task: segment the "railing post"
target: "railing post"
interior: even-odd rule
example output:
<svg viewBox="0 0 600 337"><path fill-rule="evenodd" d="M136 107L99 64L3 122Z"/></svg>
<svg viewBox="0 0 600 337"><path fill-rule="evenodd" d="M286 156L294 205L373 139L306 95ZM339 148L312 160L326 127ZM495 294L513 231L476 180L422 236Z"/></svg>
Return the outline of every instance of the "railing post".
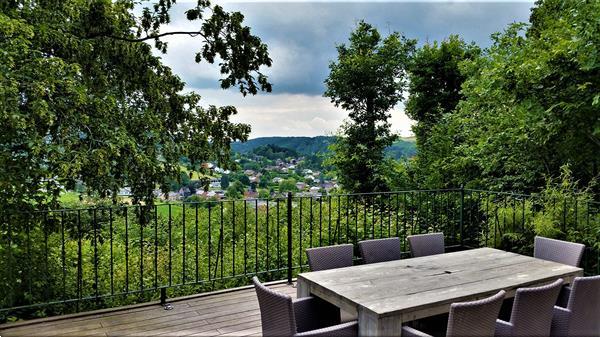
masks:
<svg viewBox="0 0 600 337"><path fill-rule="evenodd" d="M287 198L287 278L288 284L292 284L292 193L288 191Z"/></svg>
<svg viewBox="0 0 600 337"><path fill-rule="evenodd" d="M460 245L462 249L463 247L464 241L464 198L465 194L464 191L464 187L465 186L461 185L460 190L460 216L459 220L460 240Z"/></svg>

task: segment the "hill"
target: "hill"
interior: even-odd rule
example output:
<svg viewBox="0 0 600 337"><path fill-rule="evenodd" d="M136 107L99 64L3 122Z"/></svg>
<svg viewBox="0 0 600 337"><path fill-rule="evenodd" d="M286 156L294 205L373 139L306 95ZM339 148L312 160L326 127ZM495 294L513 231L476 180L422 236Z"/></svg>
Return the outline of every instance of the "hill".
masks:
<svg viewBox="0 0 600 337"><path fill-rule="evenodd" d="M251 152L257 148L267 145L276 145L279 147L289 149L303 155L313 155L317 153L324 153L328 152L328 146L334 141L334 137L328 136L319 136L315 137L263 137L252 139L244 143L236 142L232 144L232 151L239 153L246 154ZM408 138L406 139L400 139L386 150L386 154L391 157L397 159L405 157L413 157L416 153L416 148L414 139Z"/></svg>

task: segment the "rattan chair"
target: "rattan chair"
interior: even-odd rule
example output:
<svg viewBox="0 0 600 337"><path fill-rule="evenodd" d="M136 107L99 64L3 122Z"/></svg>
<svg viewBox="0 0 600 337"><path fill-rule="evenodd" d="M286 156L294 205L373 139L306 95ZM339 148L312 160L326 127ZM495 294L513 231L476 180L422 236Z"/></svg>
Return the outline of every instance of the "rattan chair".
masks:
<svg viewBox="0 0 600 337"><path fill-rule="evenodd" d="M550 332L554 306L563 283L563 279L559 279L552 283L539 287L517 289L511 313L510 321L508 322L498 319L496 322L496 336L548 336Z"/></svg>
<svg viewBox="0 0 600 337"><path fill-rule="evenodd" d="M551 336L600 336L600 275L589 277L576 277L572 285L568 302L566 308L557 306L554 307L554 314L552 322Z"/></svg>
<svg viewBox="0 0 600 337"><path fill-rule="evenodd" d="M305 249L308 259L308 263L311 271L315 271L339 268L353 266L353 244L341 244L343 245L338 245Z"/></svg>
<svg viewBox="0 0 600 337"><path fill-rule="evenodd" d="M534 243L534 257L537 258L573 266L577 267L580 264L585 247L585 245L581 244L536 236Z"/></svg>
<svg viewBox="0 0 600 337"><path fill-rule="evenodd" d="M537 258L573 266L577 267L580 264L585 247L583 244L570 242L559 240L536 236L534 240L534 257ZM556 304L562 307L566 307L569 298L570 286L564 286L560 293Z"/></svg>
<svg viewBox="0 0 600 337"><path fill-rule="evenodd" d="M476 301L457 303L451 304L448 320L448 324L446 332L446 336L473 336L490 337L494 336L495 330L495 323L499 313L505 294L503 290L490 297ZM423 332L406 326L402 328L402 336L417 337L432 337L428 334Z"/></svg>
<svg viewBox="0 0 600 337"><path fill-rule="evenodd" d="M412 235L407 237L409 242L412 257L417 257L441 254L445 252L444 237L443 233L439 232L439 233L422 234L418 235Z"/></svg>
<svg viewBox="0 0 600 337"><path fill-rule="evenodd" d="M261 314L262 332L263 336L267 337L272 336L293 336L297 337L306 336L327 336L342 337L357 336L358 323L356 321L340 324L339 310L334 306L326 302L314 297L309 297L293 300L290 296L276 292L261 284L257 277L253 277L253 281L258 299Z"/></svg>
<svg viewBox="0 0 600 337"><path fill-rule="evenodd" d="M393 238L375 239L362 241L358 242L359 250L365 264L389 261L398 260L401 258L401 250L400 239L397 237L391 237Z"/></svg>

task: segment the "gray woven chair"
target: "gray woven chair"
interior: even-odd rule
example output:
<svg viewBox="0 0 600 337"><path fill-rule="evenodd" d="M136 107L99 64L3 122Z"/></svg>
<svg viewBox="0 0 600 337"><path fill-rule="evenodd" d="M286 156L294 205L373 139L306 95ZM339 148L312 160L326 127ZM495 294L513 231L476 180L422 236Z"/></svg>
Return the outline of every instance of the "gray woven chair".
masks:
<svg viewBox="0 0 600 337"><path fill-rule="evenodd" d="M506 292L502 290L495 295L484 299L470 302L455 303L451 304L448 321L448 326L446 332L446 336L450 337L459 336L473 336L490 337L494 336L495 330L495 323L499 313ZM428 334L423 332L406 326L402 328L402 336L423 337L432 337Z"/></svg>
<svg viewBox="0 0 600 337"><path fill-rule="evenodd" d="M331 336L342 337L357 336L358 324L356 321L339 324L339 310L330 310L337 308L326 302L314 297L309 297L293 300L290 296L276 292L261 284L257 277L253 277L253 281L258 299L261 315L262 331L263 337L276 336L294 336L298 337L305 336Z"/></svg>
<svg viewBox="0 0 600 337"><path fill-rule="evenodd" d="M553 319L552 321L551 336L600 336L600 275L591 277L576 277L572 285L568 302L566 308L555 306Z"/></svg>
<svg viewBox="0 0 600 337"><path fill-rule="evenodd" d="M498 319L496 322L496 336L548 336L550 332L554 306L563 283L563 279L559 279L551 284L539 287L517 289L511 313L510 321L508 322Z"/></svg>
<svg viewBox="0 0 600 337"><path fill-rule="evenodd" d="M343 245L338 245L306 249L306 253L308 258L308 263L311 271L315 271L339 268L351 266L353 265L353 244L341 244Z"/></svg>
<svg viewBox="0 0 600 337"><path fill-rule="evenodd" d="M397 237L367 240L358 242L359 250L365 264L389 261L398 260L401 258L401 250L400 239Z"/></svg>
<svg viewBox="0 0 600 337"><path fill-rule="evenodd" d="M444 234L440 232L441 233L435 233L415 235L408 236L407 238L409 242L412 257L417 257L441 254L445 252L444 238Z"/></svg>
<svg viewBox="0 0 600 337"><path fill-rule="evenodd" d="M553 239L537 236L536 235L534 243L534 257L537 258L578 267L579 266L585 247L583 244L575 243Z"/></svg>
<svg viewBox="0 0 600 337"><path fill-rule="evenodd" d="M573 266L577 267L580 263L585 249L585 245L576 243L536 236L534 243L534 257L537 258ZM570 286L564 286L560 293L556 304L566 308L569 297Z"/></svg>

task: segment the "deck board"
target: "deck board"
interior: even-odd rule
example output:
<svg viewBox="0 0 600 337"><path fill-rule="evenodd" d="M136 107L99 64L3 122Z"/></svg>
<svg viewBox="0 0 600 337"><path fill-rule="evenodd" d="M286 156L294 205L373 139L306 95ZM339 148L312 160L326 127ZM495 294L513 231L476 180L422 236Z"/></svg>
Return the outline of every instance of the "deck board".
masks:
<svg viewBox="0 0 600 337"><path fill-rule="evenodd" d="M158 305L143 306L124 310L117 308L113 311L104 311L94 314L83 316L67 317L56 320L39 320L23 324L8 324L0 325L0 337L19 336L155 336L256 336L261 334L260 314L254 289L250 288L228 292L205 295L198 297L171 301L174 309L167 311ZM269 286L280 292L296 297L296 288L284 283Z"/></svg>

